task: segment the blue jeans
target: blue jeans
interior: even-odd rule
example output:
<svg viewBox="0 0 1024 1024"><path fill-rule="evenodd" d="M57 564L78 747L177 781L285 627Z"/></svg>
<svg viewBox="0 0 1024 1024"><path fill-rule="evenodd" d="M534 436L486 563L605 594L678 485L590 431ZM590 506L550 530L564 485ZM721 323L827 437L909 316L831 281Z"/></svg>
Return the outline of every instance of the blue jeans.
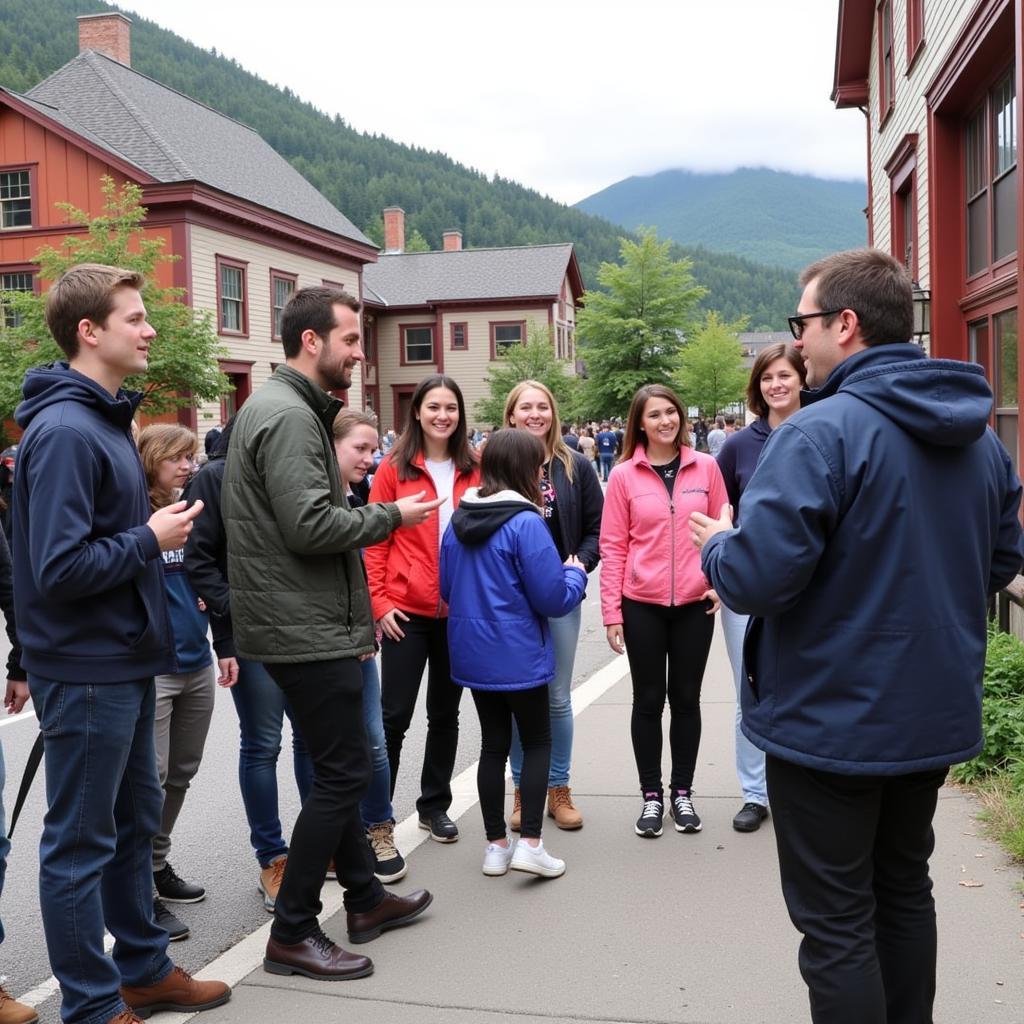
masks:
<svg viewBox="0 0 1024 1024"><path fill-rule="evenodd" d="M154 740L155 689L152 679L106 684L65 684L29 676L29 687L44 738L47 809L40 846L40 906L50 963L62 989L61 1017L68 1024L103 1024L124 1009L118 986L150 986L162 980L173 968L166 954L168 935L153 920L152 839L159 827L163 796L157 773ZM104 954L104 925L115 938L111 959Z"/></svg>
<svg viewBox="0 0 1024 1024"><path fill-rule="evenodd" d="M6 871L6 861L10 848L10 842L7 837L7 829L3 798L3 791L5 783L5 766L2 745L0 745L0 898L2 894ZM4 942L4 933L1 919L0 922L0 943Z"/></svg>
<svg viewBox="0 0 1024 1024"><path fill-rule="evenodd" d="M304 802L311 790L313 774L312 763L295 723L288 700L261 663L238 658L240 679L231 690L240 726L239 783L250 831L250 841L261 868L288 853L288 844L284 841L279 814L277 774L277 762L281 746L283 719L286 714L292 725L294 773L300 798Z"/></svg>
<svg viewBox="0 0 1024 1024"><path fill-rule="evenodd" d="M551 739L551 754L548 787L565 786L569 784L574 728L571 700L571 689L576 651L581 627L581 604L577 606L563 617L548 619L555 656L555 677L548 686ZM514 723L510 760L515 787L519 788L523 759L523 752L517 728Z"/></svg>
<svg viewBox="0 0 1024 1024"><path fill-rule="evenodd" d="M604 481L608 481L614 460L614 453L599 453L599 457L600 471L599 476Z"/></svg>
<svg viewBox="0 0 1024 1024"><path fill-rule="evenodd" d="M736 692L735 736L736 768L743 795L744 802L751 802L764 806L768 806L765 772L765 753L755 746L742 731L741 689L743 684L743 643L749 616L732 612L723 603L720 614L728 656L733 673Z"/></svg>
<svg viewBox="0 0 1024 1024"><path fill-rule="evenodd" d="M371 658L360 663L363 683L363 711L373 773L369 789L360 803L360 813L365 826L392 821L393 809L390 797L391 787L390 770L383 724L380 684L376 658Z"/></svg>

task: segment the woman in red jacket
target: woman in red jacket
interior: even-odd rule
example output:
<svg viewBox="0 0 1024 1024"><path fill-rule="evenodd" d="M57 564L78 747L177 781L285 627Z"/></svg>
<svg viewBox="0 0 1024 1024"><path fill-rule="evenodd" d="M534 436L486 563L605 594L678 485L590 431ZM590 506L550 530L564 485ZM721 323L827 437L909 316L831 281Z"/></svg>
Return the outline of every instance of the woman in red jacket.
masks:
<svg viewBox="0 0 1024 1024"><path fill-rule="evenodd" d="M688 516L695 510L717 517L729 499L715 458L692 450L682 405L672 390L659 384L640 387L632 400L620 458L609 478L600 532L602 614L611 648L628 654L633 690L632 739L644 804L634 832L643 837L661 836L665 808L662 784L662 715L667 694L671 710L670 739L671 754L670 811L677 831L693 833L703 828L692 802L692 785L701 731L700 690L713 633L713 617L720 602L701 571L700 558L689 539Z"/></svg>
<svg viewBox="0 0 1024 1024"><path fill-rule="evenodd" d="M381 683L384 729L391 771L392 797L398 773L402 744L412 718L425 665L429 667L426 702L428 726L417 811L420 825L438 842L455 842L459 831L447 814L452 797L450 784L457 750L459 705L462 689L451 682L447 637L447 607L441 599L439 577L440 542L452 514L466 488L479 484L479 466L468 442L464 400L456 381L444 375L432 375L421 381L412 397L409 421L397 443L375 473L369 500L387 502L416 493L449 499L438 509L438 516L417 527L395 532L386 541L364 550L373 612L382 630Z"/></svg>

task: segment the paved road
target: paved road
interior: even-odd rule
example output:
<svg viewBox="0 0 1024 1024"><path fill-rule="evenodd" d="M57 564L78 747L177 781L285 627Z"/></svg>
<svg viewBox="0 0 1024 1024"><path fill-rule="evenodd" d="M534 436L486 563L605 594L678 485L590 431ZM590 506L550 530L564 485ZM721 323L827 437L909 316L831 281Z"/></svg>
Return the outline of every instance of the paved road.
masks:
<svg viewBox="0 0 1024 1024"><path fill-rule="evenodd" d="M192 939L171 946L172 956L187 969L196 970L269 920L256 889L258 868L248 842L248 833L237 783L238 728L232 700L227 692L219 692L204 759L175 830L171 861L183 877L202 883L209 893L205 902L176 911L192 927ZM43 983L51 976L38 914L38 833L45 808L43 778L40 772L20 820L8 865L2 909L6 940L0 950L0 975L6 975L10 989L20 995ZM576 664L575 685L612 659L600 621L596 573L584 605L582 634ZM10 809L36 729L34 717L28 715L0 727L8 778L4 804ZM463 701L462 727L456 773L461 772L479 756L479 730L471 700ZM293 821L299 807L288 754L283 752L279 764L282 821ZM418 771L408 770L398 780L394 810L399 821L413 812L417 793ZM422 757L425 713L421 702L403 750L403 765L418 766ZM45 1024L58 1021L58 999L52 997L38 1008ZM285 752L290 750L286 725Z"/></svg>

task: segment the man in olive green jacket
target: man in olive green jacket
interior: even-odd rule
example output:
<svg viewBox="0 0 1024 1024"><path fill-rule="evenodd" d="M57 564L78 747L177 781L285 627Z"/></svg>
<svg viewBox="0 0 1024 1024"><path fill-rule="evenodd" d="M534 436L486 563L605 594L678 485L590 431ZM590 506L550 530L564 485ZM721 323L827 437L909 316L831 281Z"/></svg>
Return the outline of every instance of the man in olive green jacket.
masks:
<svg viewBox="0 0 1024 1024"><path fill-rule="evenodd" d="M269 972L335 980L364 976L374 969L370 959L346 952L325 936L318 925L319 893L331 858L344 888L350 941L364 942L419 915L433 899L424 889L402 898L384 891L374 876L374 864L357 809L372 772L364 725L360 660L374 656L374 631L365 577L358 550L386 538L395 528L423 523L441 502L420 500L423 495L349 510L333 450L332 423L342 404L327 391L349 387L354 366L362 359L358 301L338 288L318 287L296 291L282 313L282 340L286 362L237 414L230 442L222 492L222 509L227 537L232 620L238 657L261 662L285 694L314 764L314 784L294 827L264 965Z"/></svg>

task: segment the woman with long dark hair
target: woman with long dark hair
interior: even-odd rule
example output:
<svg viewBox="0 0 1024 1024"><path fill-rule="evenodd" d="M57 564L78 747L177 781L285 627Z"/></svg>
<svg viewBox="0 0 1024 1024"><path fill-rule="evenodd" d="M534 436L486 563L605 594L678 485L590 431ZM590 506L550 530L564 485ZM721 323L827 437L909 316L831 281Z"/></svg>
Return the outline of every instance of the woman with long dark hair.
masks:
<svg viewBox="0 0 1024 1024"><path fill-rule="evenodd" d="M717 457L732 507L734 524L739 525L741 498L771 431L800 408L800 392L807 376L802 357L791 343L777 343L763 348L754 361L747 389L747 406L757 418L746 428L729 436ZM735 725L736 767L743 794L744 804L733 819L733 828L741 833L757 831L768 815L768 802L765 775L765 754L748 740L741 728L742 647L749 616L733 612L723 604L721 608L721 622L736 688L736 720Z"/></svg>
<svg viewBox="0 0 1024 1024"><path fill-rule="evenodd" d="M601 588L602 613L611 649L628 655L633 687L632 739L644 805L634 831L642 837L661 836L665 808L661 769L663 709L667 695L671 711L670 740L672 760L669 807L677 832L698 833L703 826L692 802L694 772L701 733L700 690L713 633L713 616L720 602L701 571L700 559L690 540L688 521L692 511L718 515L728 496L715 459L691 448L684 409L675 393L664 385L647 385L638 389L631 403L620 459L611 473L605 497L600 543L602 561Z"/></svg>
<svg viewBox="0 0 1024 1024"><path fill-rule="evenodd" d="M439 558L441 540L453 512L467 488L479 482L479 466L468 440L464 398L455 380L437 373L422 380L412 396L409 420L395 445L374 476L369 500L391 502L404 496L422 494L428 499L445 498L436 519L392 534L387 540L364 551L373 611L382 631L381 680L383 720L391 773L392 797L399 770L402 745L412 717L424 668L429 666L427 689L427 735L417 808L420 824L438 842L455 842L459 831L447 813L452 798L450 785L457 750L459 705L462 689L452 684L447 643L447 608L440 595Z"/></svg>
<svg viewBox="0 0 1024 1024"><path fill-rule="evenodd" d="M525 380L513 387L506 400L503 416L504 424L530 433L544 445L541 488L544 520L562 560L575 555L589 574L599 562L599 542L603 497L600 484L583 454L570 450L562 438L556 400L548 387L537 380ZM555 675L548 687L552 743L547 795L547 812L560 829L582 828L583 818L575 806L569 785L573 737L571 683L581 624L581 606L578 602L563 616L548 620L555 661ZM523 754L517 733L511 747L511 765L515 790L510 827L517 831L521 817L520 784Z"/></svg>
<svg viewBox="0 0 1024 1024"><path fill-rule="evenodd" d="M563 559L541 517L543 502L539 481L546 453L539 440L524 431L501 430L492 436L482 457L482 483L467 493L444 540L441 562L441 591L451 600L452 620L449 635L455 682L472 690L481 725L481 753L478 770L478 788L487 841L482 872L492 877L505 874L509 868L551 878L564 874L565 863L544 850L541 835L551 744L547 685L556 673L549 622L565 616L583 597L587 577L581 561L573 554ZM506 831L504 812L505 763L511 747L513 719L519 728L523 746L521 839L513 844Z"/></svg>

